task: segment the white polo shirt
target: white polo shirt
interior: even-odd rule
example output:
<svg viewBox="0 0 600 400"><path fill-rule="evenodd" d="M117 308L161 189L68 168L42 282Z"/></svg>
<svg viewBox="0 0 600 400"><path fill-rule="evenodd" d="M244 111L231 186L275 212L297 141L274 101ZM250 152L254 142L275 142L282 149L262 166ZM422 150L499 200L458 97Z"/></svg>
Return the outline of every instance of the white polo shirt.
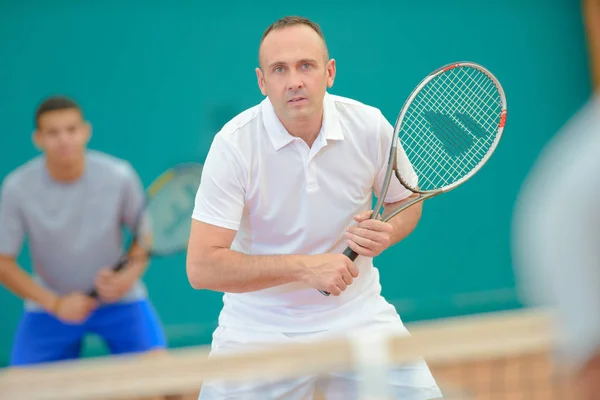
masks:
<svg viewBox="0 0 600 400"><path fill-rule="evenodd" d="M347 227L354 223L353 216L362 211L372 209L373 193L377 196L384 179L393 128L379 110L347 98L326 94L324 101L324 117L321 130L311 149L302 139L291 136L280 122L268 98L232 119L215 137L205 163L193 214L193 219L237 231L231 250L251 255L318 254L343 252L347 245L343 235ZM224 306L219 318L219 325L260 331L307 332L347 327L360 322L364 318L373 318L368 299L380 299L379 275L370 258L360 256L355 262L360 274L341 296L324 296L308 285L298 282L248 293L224 293ZM393 178L385 201L396 202L412 194ZM400 161L401 168L417 179L405 156Z"/></svg>

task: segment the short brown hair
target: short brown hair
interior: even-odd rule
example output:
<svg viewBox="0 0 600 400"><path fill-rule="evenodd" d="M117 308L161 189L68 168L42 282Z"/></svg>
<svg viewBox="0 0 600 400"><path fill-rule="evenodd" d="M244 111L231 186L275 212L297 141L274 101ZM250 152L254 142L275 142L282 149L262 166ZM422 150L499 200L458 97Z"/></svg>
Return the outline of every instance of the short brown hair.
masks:
<svg viewBox="0 0 600 400"><path fill-rule="evenodd" d="M293 26L302 25L308 26L316 32L321 38L325 46L325 55L326 61L329 56L328 51L327 44L325 40L324 35L319 25L312 21L307 18L298 16L286 16L276 21L269 26L264 32L261 39L259 47L259 66L260 64L260 46L263 42L267 35L271 32L275 30Z"/></svg>
<svg viewBox="0 0 600 400"><path fill-rule="evenodd" d="M71 109L76 110L82 113L81 107L73 100L66 96L57 95L45 99L38 107L35 113L34 122L36 128L39 128L39 123L40 117L44 114L48 112L60 110Z"/></svg>
<svg viewBox="0 0 600 400"><path fill-rule="evenodd" d="M316 23L306 18L298 16L286 16L276 21L269 26L264 32L261 39L261 44L268 34L272 31L283 28L288 27L299 25L305 25L311 28L325 41L323 33L319 25Z"/></svg>

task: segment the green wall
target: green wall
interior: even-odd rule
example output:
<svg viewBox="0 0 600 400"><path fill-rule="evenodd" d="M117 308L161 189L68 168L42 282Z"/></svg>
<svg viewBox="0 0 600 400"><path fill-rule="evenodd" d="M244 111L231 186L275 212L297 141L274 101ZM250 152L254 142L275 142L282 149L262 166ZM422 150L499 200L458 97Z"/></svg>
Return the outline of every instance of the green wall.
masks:
<svg viewBox="0 0 600 400"><path fill-rule="evenodd" d="M405 321L520 306L515 294L509 247L511 210L521 182L541 147L590 94L585 43L578 1L567 0L528 1L432 0L416 5L416 1L398 0L360 2L307 0L297 5L272 0L216 2L188 1L34 1L0 0L0 178L35 154L30 139L34 106L45 96L56 93L70 94L82 103L95 131L91 147L131 160L146 184L168 167L180 161L203 161L215 131L230 117L261 100L254 73L258 40L268 24L285 14L301 14L321 23L339 70L333 92L380 107L391 123L413 87L431 70L451 61L470 60L486 65L503 82L508 98L508 123L500 147L486 167L466 185L425 205L422 222L408 239L375 261L381 271L385 295L396 304ZM220 294L192 290L186 281L184 256L154 261L146 277L152 298L165 323L172 346L208 343L221 305ZM6 361L23 303L0 288L0 365ZM103 350L92 339L87 354L97 354ZM20 260L29 269L26 252Z"/></svg>

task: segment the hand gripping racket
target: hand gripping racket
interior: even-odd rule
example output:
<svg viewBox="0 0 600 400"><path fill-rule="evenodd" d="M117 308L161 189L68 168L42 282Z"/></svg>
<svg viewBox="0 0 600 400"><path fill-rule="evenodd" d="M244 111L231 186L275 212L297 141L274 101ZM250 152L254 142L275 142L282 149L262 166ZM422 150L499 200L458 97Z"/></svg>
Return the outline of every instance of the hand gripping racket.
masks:
<svg viewBox="0 0 600 400"><path fill-rule="evenodd" d="M405 209L426 199L451 191L468 180L483 167L495 150L502 136L506 121L507 106L505 93L497 78L485 68L472 62L457 62L442 67L429 74L412 92L401 109L395 124L382 191L370 218L386 222ZM381 213L393 173L404 187L415 194L383 217ZM400 170L398 160L407 160L414 171ZM349 246L343 253L353 261L357 258L357 254ZM328 297L327 292L319 291Z"/></svg>
<svg viewBox="0 0 600 400"><path fill-rule="evenodd" d="M132 240L145 251L148 258L153 257L166 256L183 251L187 248L195 197L202 171L202 164L194 163L184 163L175 166L162 173L147 189L145 202L137 215L132 236ZM126 266L130 259L125 253L113 267L113 271L119 271ZM94 298L98 297L98 292L94 289L87 294Z"/></svg>

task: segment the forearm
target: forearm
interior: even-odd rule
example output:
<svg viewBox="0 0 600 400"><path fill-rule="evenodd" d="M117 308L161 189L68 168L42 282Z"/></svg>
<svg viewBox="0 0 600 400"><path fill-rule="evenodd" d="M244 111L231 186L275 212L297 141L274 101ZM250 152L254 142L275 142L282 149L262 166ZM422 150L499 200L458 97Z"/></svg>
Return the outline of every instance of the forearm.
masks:
<svg viewBox="0 0 600 400"><path fill-rule="evenodd" d="M391 245L398 243L408 236L416 227L420 219L422 212L422 201L421 203L415 204L399 213L388 221L393 227L393 230L391 236ZM393 210L402 204L417 196L418 195L413 195L413 196L395 203L386 203L384 206L384 215L389 211Z"/></svg>
<svg viewBox="0 0 600 400"><path fill-rule="evenodd" d="M240 293L256 291L301 280L302 273L305 268L305 261L308 256L298 255L269 255L263 256L247 255L225 248L211 250L209 255L198 257L203 262L194 262L188 261L187 266L188 279L194 289L206 289L223 292Z"/></svg>
<svg viewBox="0 0 600 400"><path fill-rule="evenodd" d="M19 267L14 260L0 256L0 282L10 291L21 298L31 300L39 304L48 311L52 311L56 306L59 296L51 291L41 286L34 281L29 274Z"/></svg>

